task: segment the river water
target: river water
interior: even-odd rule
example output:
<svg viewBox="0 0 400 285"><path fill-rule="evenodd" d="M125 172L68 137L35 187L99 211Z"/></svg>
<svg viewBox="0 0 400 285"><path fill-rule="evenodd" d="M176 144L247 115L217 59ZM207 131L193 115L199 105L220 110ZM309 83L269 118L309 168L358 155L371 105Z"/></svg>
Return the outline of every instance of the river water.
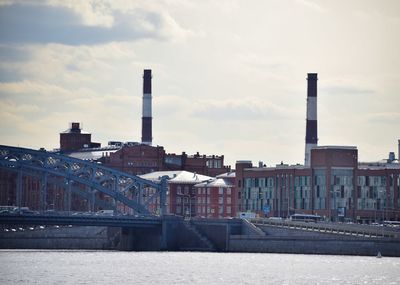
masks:
<svg viewBox="0 0 400 285"><path fill-rule="evenodd" d="M106 251L86 251L0 250L0 284L113 284L117 285L130 284L279 284L400 284L400 258L348 256L309 255L277 254L233 253L166 252L128 252Z"/></svg>

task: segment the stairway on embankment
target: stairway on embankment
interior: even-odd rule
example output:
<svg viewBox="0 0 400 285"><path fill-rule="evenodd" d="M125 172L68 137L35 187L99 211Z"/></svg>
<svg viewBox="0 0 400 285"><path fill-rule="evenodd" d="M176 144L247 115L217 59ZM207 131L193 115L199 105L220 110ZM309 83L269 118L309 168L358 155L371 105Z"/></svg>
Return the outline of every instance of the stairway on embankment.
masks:
<svg viewBox="0 0 400 285"><path fill-rule="evenodd" d="M212 243L207 237L200 233L196 226L192 224L190 220L183 220L182 224L185 232L181 232L182 238L180 238L179 250L188 251L216 251L215 247Z"/></svg>

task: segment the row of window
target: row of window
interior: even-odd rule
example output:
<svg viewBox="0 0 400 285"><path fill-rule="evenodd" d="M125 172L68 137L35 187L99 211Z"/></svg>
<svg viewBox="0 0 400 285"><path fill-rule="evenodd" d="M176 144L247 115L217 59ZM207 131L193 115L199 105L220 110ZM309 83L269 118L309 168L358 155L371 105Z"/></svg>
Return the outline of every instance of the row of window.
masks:
<svg viewBox="0 0 400 285"><path fill-rule="evenodd" d="M255 187L274 187L274 185L279 185L283 187L291 185L292 175L277 175L276 177L256 178L246 178L245 180L245 184L244 186L248 188ZM306 186L310 185L310 176L295 176L294 179L294 186Z"/></svg>
<svg viewBox="0 0 400 285"><path fill-rule="evenodd" d="M128 164L126 165L133 167L157 167L157 162L155 161L131 161L126 163Z"/></svg>
<svg viewBox="0 0 400 285"><path fill-rule="evenodd" d="M231 188L228 187L228 188L219 187L218 190L218 194L221 195L225 194L227 195L231 195ZM198 188L197 193L200 195L206 195L204 194L210 195L211 188Z"/></svg>
<svg viewBox="0 0 400 285"><path fill-rule="evenodd" d="M197 208L197 212L199 215L204 214L214 214L216 209L205 206L200 206L198 207ZM231 206L227 206L225 209L225 211L227 214L231 214L232 213L232 209ZM219 214L223 214L224 212L224 207L218 207L217 211L218 211Z"/></svg>
<svg viewBox="0 0 400 285"><path fill-rule="evenodd" d="M219 159L211 159L206 161L206 164L208 168L222 168L222 161Z"/></svg>
<svg viewBox="0 0 400 285"><path fill-rule="evenodd" d="M258 178L245 178L245 188L262 187L274 187L274 185L286 186L290 186L290 181L291 175L278 175L275 179L274 177ZM390 187L394 185L394 176L393 174L388 177L384 176L358 176L358 186L386 186L388 182ZM333 169L331 177L331 185L338 185L353 186L353 170L343 169ZM326 173L325 169L316 169L314 172L314 185L326 185ZM310 176L294 176L294 187L303 186L310 186ZM398 180L397 185L400 185L400 177L397 177Z"/></svg>
<svg viewBox="0 0 400 285"><path fill-rule="evenodd" d="M210 204L210 197L198 197L197 199L197 203L200 204L206 204L204 203ZM218 204L224 204L224 197L219 197L218 200ZM226 204L228 204L228 205L232 203L231 197L227 197L226 200Z"/></svg>

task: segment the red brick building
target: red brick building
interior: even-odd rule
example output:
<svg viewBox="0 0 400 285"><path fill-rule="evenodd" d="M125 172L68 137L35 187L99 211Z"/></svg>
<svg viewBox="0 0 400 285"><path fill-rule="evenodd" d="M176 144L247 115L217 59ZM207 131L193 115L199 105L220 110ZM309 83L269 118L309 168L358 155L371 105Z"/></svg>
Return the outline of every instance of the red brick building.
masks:
<svg viewBox="0 0 400 285"><path fill-rule="evenodd" d="M142 178L155 181L159 181L164 175L169 177L168 181L167 208L167 213L188 217L192 217L196 216L197 210L197 194L196 190L195 185L205 181L209 181L214 178L208 176L197 174L192 172L184 171L160 171L146 174L141 176Z"/></svg>
<svg viewBox="0 0 400 285"><path fill-rule="evenodd" d="M127 173L135 175L139 175L156 171L164 170L165 151L162 146L152 146L144 144L138 144L136 145L127 145L122 147L118 150L109 154L110 155L104 158L104 165Z"/></svg>
<svg viewBox="0 0 400 285"><path fill-rule="evenodd" d="M61 133L60 134L60 152L67 152L87 148L96 148L101 146L100 143L95 143L91 141L91 134L82 131L80 127L80 123L72 122L69 129Z"/></svg>
<svg viewBox="0 0 400 285"><path fill-rule="evenodd" d="M211 218L237 217L237 194L235 184L235 172L230 173L222 174L215 179L195 185L196 191L196 209L197 211L196 216Z"/></svg>

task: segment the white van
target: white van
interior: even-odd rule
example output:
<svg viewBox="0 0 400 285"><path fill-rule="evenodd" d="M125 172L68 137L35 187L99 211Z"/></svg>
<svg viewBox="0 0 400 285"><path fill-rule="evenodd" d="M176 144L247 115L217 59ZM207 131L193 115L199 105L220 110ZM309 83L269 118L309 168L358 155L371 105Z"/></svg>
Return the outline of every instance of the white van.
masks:
<svg viewBox="0 0 400 285"><path fill-rule="evenodd" d="M97 212L96 215L111 216L115 215L114 214L114 210L101 210Z"/></svg>

